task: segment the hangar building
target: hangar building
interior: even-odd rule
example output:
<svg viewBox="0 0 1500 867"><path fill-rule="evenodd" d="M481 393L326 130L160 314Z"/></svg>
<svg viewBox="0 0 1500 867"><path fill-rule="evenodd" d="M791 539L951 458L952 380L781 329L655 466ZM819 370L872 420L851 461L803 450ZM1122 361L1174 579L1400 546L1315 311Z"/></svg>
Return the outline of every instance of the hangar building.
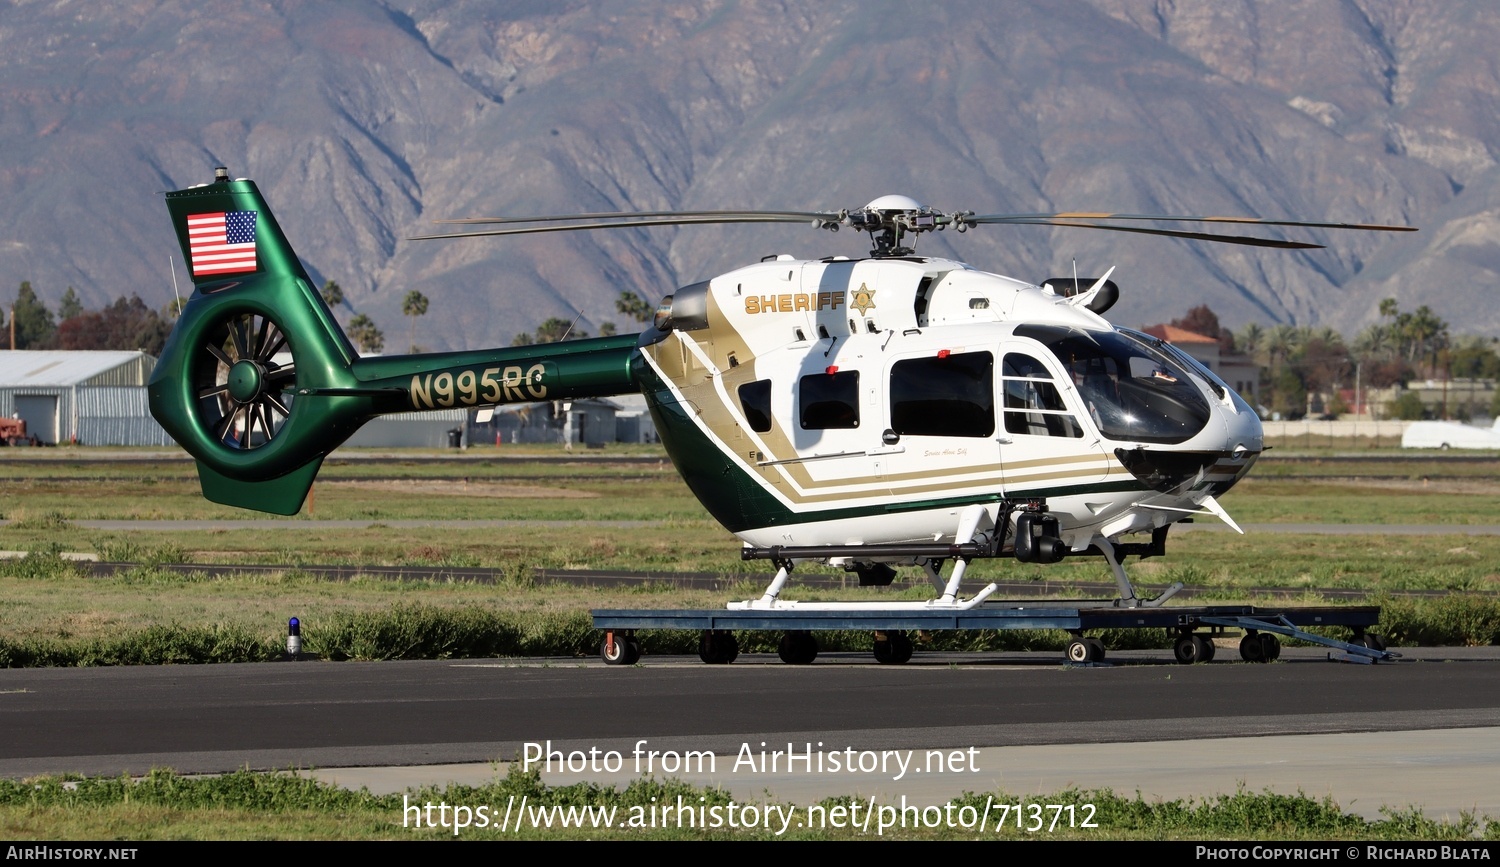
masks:
<svg viewBox="0 0 1500 867"><path fill-rule="evenodd" d="M140 351L56 351L0 350L0 416L25 419L28 432L47 444L77 441L89 445L132 445L155 446L173 445L173 441L149 414L145 384L157 359Z"/></svg>

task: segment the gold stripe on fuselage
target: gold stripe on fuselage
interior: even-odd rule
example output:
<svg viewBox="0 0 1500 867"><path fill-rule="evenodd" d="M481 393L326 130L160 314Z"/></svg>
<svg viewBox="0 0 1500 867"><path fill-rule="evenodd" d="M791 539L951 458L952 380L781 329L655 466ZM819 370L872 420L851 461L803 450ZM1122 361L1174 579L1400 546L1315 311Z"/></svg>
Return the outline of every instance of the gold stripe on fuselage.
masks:
<svg viewBox="0 0 1500 867"><path fill-rule="evenodd" d="M959 495L967 491L1000 491L1007 485L1030 485L1084 478L1104 478L1124 472L1122 465L1101 451L1018 461L987 462L946 471L913 471L870 478L817 479L797 459L802 458L774 414L770 432L752 432L733 404L739 386L760 379L755 358L736 330L726 326L715 329L713 340L698 340L692 333L674 332L675 339L654 344L646 350L654 366L695 412L695 418L722 450L733 453L744 468L754 473L773 494L794 506L857 499L873 499L936 493ZM713 296L709 295L709 322L721 323L725 320ZM718 369L716 378L694 351L694 346ZM857 454L832 460L862 459L869 456ZM731 354L738 364L727 365Z"/></svg>

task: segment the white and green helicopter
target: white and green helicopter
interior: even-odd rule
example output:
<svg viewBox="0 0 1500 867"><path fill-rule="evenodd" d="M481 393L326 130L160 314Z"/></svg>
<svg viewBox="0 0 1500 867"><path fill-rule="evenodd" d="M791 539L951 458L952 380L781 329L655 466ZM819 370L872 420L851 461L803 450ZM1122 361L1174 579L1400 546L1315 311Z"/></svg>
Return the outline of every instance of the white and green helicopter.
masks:
<svg viewBox="0 0 1500 867"><path fill-rule="evenodd" d="M970 560L992 556L1046 564L1080 553L1104 557L1118 582L1118 606L1159 606L1176 588L1148 600L1138 597L1122 565L1123 557L1161 555L1171 524L1204 513L1234 524L1217 501L1253 464L1263 449L1262 425L1249 405L1211 371L1169 344L1103 318L1120 293L1109 277L1030 282L915 253L915 241L924 233L1001 224L1068 226L1267 247L1305 249L1319 244L1157 227L1163 222L1399 231L1409 227L1227 217L1070 213L981 215L933 210L903 196L884 196L856 210L614 213L451 221L483 226L423 240L663 225L788 222L868 232L873 247L863 257L770 258L665 294L644 333L538 345L401 356L360 357L335 322L253 183L218 170L215 181L165 195L195 286L149 384L153 415L197 459L204 495L216 502L282 514L298 512L323 459L366 421L380 414L642 393L671 460L705 508L743 543L744 558L770 560L777 569L762 595L737 606L773 610L799 606L780 596L797 563L840 564L870 585L890 584L898 566L918 566L934 586L934 598L908 607L961 609L981 604L995 585L966 596L961 583Z"/></svg>

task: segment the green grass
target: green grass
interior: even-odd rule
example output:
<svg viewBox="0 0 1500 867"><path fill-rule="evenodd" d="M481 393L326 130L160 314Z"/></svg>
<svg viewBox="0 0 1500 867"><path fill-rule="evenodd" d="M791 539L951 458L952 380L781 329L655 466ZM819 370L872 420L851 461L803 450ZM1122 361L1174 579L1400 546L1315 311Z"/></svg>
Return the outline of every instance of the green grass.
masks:
<svg viewBox="0 0 1500 867"><path fill-rule="evenodd" d="M459 582L319 581L294 573L272 576L173 575L144 567L103 581L81 577L64 562L57 571L0 577L0 667L107 665L262 661L280 658L288 617L300 618L306 653L332 660L430 659L509 657L591 657L600 642L588 613L591 608L715 608L727 597L750 598L759 588L743 585L725 591L669 589L661 585L638 588L582 588L569 585L482 585ZM1458 594L1434 599L1373 598L1384 607L1379 631L1394 645L1487 645L1500 643L1500 601L1491 595ZM918 645L922 651L979 652L1060 651L1070 636L1059 630L935 631ZM680 630L649 630L640 637L648 655L696 653L698 633ZM1168 648L1173 638L1166 630L1109 630L1098 636L1113 649ZM868 651L868 632L832 631L818 634L825 651ZM767 631L740 634L742 653L774 653L779 635ZM800 596L878 599L884 591L866 590L853 594L825 590ZM931 591L914 587L897 595L914 598ZM9 561L6 567L24 574L26 561ZM1348 638L1346 630L1331 630L1331 637ZM1225 601L1245 601L1226 593Z"/></svg>
<svg viewBox="0 0 1500 867"><path fill-rule="evenodd" d="M734 801L727 792L671 780L641 779L619 789L588 783L552 787L513 764L505 774L482 786L453 785L385 796L341 789L296 774L238 772L217 777L189 778L159 769L140 779L47 777L19 782L0 780L0 832L12 839L49 840L128 839L276 839L385 840L446 838L483 839L770 839L778 834L763 827L682 828L674 825L651 827L652 809L679 801L722 811ZM1391 811L1373 822L1345 812L1332 799L1245 791L1199 799L1164 801L1122 796L1108 790L1069 790L1045 796L1014 797L1004 792L967 793L951 802L958 827L890 828L884 831L806 827L809 806L756 800L757 809L770 802L793 812L786 839L960 839L1377 840L1459 841L1500 838L1500 822L1466 814L1456 821L1431 820L1417 810ZM518 817L521 803L537 808L613 808L614 827L608 830L546 828L529 821L519 829L496 827L508 808ZM1018 830L1013 817L998 831L993 824L1000 814L991 809L988 829L981 835L975 821L988 806L1017 803L1074 804L1077 824L1091 819L1097 828L1067 827L1066 821L1044 832L1030 829L1029 812ZM421 808L428 804L448 806L429 815L454 816L453 806L469 807L470 828L430 827ZM825 810L869 802L852 797L827 799L814 806Z"/></svg>
<svg viewBox="0 0 1500 867"><path fill-rule="evenodd" d="M1441 457L1434 453L1412 452L1400 452L1378 459L1359 454L1305 454L1292 461L1289 455L1267 456L1258 461L1247 478L1253 482L1279 478L1302 477L1339 478L1374 477L1405 479L1418 481L1435 478L1468 478L1493 480L1500 466L1500 457L1484 455Z"/></svg>
<svg viewBox="0 0 1500 867"><path fill-rule="evenodd" d="M1416 524L1490 525L1500 523L1500 483L1493 478L1470 481L1415 482L1349 481L1314 481L1277 477L1266 478L1248 477L1222 499L1223 505L1239 523Z"/></svg>
<svg viewBox="0 0 1500 867"><path fill-rule="evenodd" d="M526 460L471 449L463 459L438 462L331 460L324 467L303 518L366 520L453 519L585 521L598 520L705 521L709 519L661 453L566 453L553 449ZM1240 522L1425 523L1500 524L1500 459L1483 462L1447 461L1420 455L1393 462L1317 463L1280 461L1268 455L1223 502ZM42 530L46 522L98 519L253 519L271 517L203 501L191 463L179 459L127 464L33 459L6 461L7 492L12 494L5 517ZM1357 480L1352 476L1394 476L1407 481ZM1306 480L1307 475L1338 476L1344 480ZM643 464L618 458L658 458Z"/></svg>
<svg viewBox="0 0 1500 867"><path fill-rule="evenodd" d="M64 638L49 640L34 639L15 641L0 638L0 667L146 665L270 661L280 658L283 648L275 639L255 634L241 624L206 626L171 624L150 627L107 638L71 641Z"/></svg>
<svg viewBox="0 0 1500 867"><path fill-rule="evenodd" d="M309 650L334 658L407 658L414 655L569 655L593 653L585 615L592 608L712 608L761 593L767 565L741 562L738 542L704 514L670 465L559 457L531 460L470 459L453 464L347 462L328 467L318 496L317 517L350 517L361 511L458 518L569 514L579 521L628 520L630 527L576 523L501 527L333 529L269 521L250 529L106 532L77 525L85 517L250 515L204 502L185 462L122 464L29 460L8 462L31 488L6 509L12 524L0 529L0 549L33 551L28 559L0 561L0 664L91 664L267 658L283 645L287 617L298 616L305 624ZM1177 581L1210 589L1213 602L1257 602L1265 589L1278 589L1298 603L1320 604L1319 588L1349 589L1382 601L1388 612L1382 631L1401 643L1494 644L1494 597L1500 586L1500 536L1382 534L1343 536L1194 532L1172 535L1168 556L1127 564L1143 594ZM1224 498L1231 512L1244 522L1277 521L1500 523L1497 497L1436 494L1418 484L1378 496L1350 483L1283 479L1268 471L1269 480L1252 477ZM756 574L716 590L581 587L535 582L536 568ZM1029 582L1075 598L1077 582L1114 584L1102 559L1075 557L1048 567L985 559L972 564L970 587L989 580ZM482 566L503 570L499 586L445 581L315 580L299 568L311 564ZM934 649L1015 650L1059 648L1062 633L938 634ZM786 596L799 599L927 599L933 591L908 569L893 589L831 589L791 583ZM341 479L395 476L399 470L428 486L412 496L337 486ZM104 559L140 563L136 569L98 580L58 556L63 551L94 552ZM272 574L236 574L231 570L176 572L154 567L178 563L257 564L283 567ZM693 652L694 636L650 632L648 652ZM1113 647L1166 646L1165 636L1133 631L1105 638ZM546 488L535 496L475 496L487 481ZM1447 601L1384 599L1382 595L1410 589L1455 593ZM869 638L828 635L824 647L864 649ZM1384 465L1394 473L1428 471L1424 461ZM745 636L744 650L771 649L761 637ZM797 575L842 575L839 571L805 566ZM153 500L142 491L175 487L175 493ZM556 491L594 495L559 499Z"/></svg>

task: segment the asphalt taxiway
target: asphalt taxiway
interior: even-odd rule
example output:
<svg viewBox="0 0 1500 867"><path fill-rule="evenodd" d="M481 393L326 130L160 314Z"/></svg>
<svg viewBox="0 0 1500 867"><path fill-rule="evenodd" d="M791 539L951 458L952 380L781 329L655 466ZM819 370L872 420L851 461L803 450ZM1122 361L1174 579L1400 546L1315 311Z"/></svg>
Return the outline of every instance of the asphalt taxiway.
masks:
<svg viewBox="0 0 1500 867"><path fill-rule="evenodd" d="M616 774L596 769L544 775L549 782L619 782L637 775L629 757L642 750L719 756L713 769L676 767L672 774L753 797L768 791L797 801L852 794L944 801L964 790L1043 794L1066 788L1106 788L1153 797L1205 796L1244 787L1331 797L1361 814L1420 805L1433 817L1468 810L1500 814L1500 648L1407 649L1401 662L1367 667L1330 662L1321 650L1290 648L1270 666L1227 661L1180 667L1165 650L1112 652L1109 666L1069 668L1054 653L920 654L906 666L878 666L865 654L826 654L811 666L784 666L771 657L748 655L726 667L680 657L646 657L638 667L607 667L596 660L481 660L366 663L295 662L262 664L0 671L0 775L14 778L55 773L133 774L164 766L189 774L241 769L306 769L341 784L386 789L488 779L536 743L561 753L617 752L625 762ZM973 752L959 767L908 773L812 773L800 765L757 772L733 766L744 751L787 750Z"/></svg>

